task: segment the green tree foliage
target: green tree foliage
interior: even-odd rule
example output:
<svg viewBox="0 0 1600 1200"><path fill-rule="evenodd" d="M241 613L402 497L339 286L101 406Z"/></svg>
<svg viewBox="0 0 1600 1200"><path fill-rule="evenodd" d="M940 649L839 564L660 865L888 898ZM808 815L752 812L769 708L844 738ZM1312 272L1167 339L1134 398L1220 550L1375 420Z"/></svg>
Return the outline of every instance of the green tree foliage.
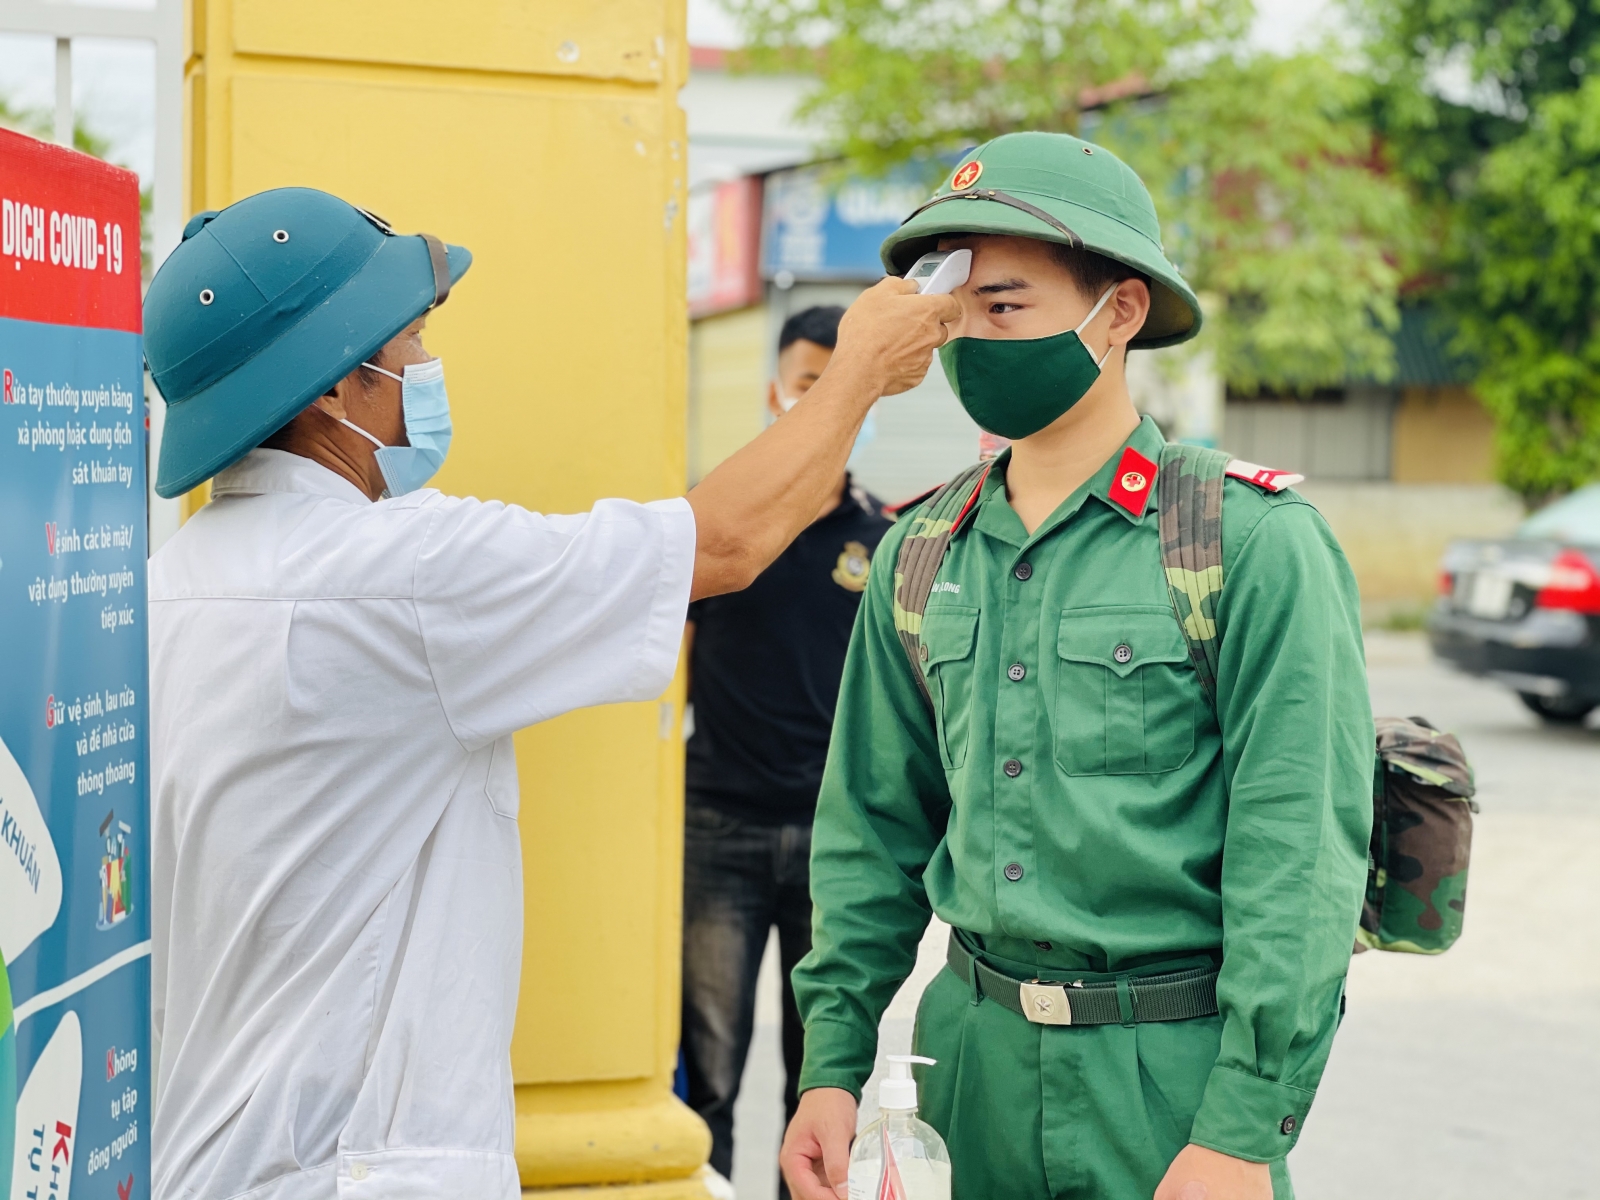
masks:
<svg viewBox="0 0 1600 1200"><path fill-rule="evenodd" d="M1227 301L1216 339L1219 367L1231 385L1242 390L1307 388L1357 377L1387 378L1394 368L1391 332L1398 324L1397 294L1416 242L1409 191L1386 162L1364 115L1371 103L1368 83L1321 55L1222 57L1172 89L1159 112L1112 119L1098 135L1133 164L1157 197L1168 247L1198 287Z"/></svg>
<svg viewBox="0 0 1600 1200"><path fill-rule="evenodd" d="M1437 219L1436 265L1442 292L1462 331L1461 346L1478 364L1477 390L1496 420L1498 472L1502 481L1534 506L1600 476L1600 153L1600 82L1588 74L1600 61L1600 4L1545 0L1513 4L1473 0L1366 0L1369 43L1378 79L1377 120ZM1438 94L1450 82L1459 90L1455 104Z"/></svg>
<svg viewBox="0 0 1600 1200"><path fill-rule="evenodd" d="M1437 71L1448 70L1471 82L1479 106L1521 121L1539 97L1575 90L1583 75L1596 65L1593 56L1600 38L1600 8L1581 0L1357 0L1352 11L1367 27L1371 56L1381 75L1406 85L1418 108L1437 102Z"/></svg>
<svg viewBox="0 0 1600 1200"><path fill-rule="evenodd" d="M1384 162L1371 132L1371 92L1362 77L1321 55L1279 57L1249 52L1242 41L1254 9L1248 0L726 0L743 28L758 68L813 71L818 83L803 107L853 167L871 172L941 154L1017 129L1080 132L1117 150L1151 184L1171 252L1196 288L1207 295L1209 337L1228 382L1245 389L1304 390L1358 376L1385 378L1392 372L1397 289L1414 240L1407 189Z"/></svg>
<svg viewBox="0 0 1600 1200"><path fill-rule="evenodd" d="M894 165L929 150L940 151L1021 129L1078 132L1083 94L1112 84L1165 79L1184 55L1239 38L1249 20L1249 0L914 0L727 0L727 7L740 21L759 64L816 70L819 84L802 110L829 131L839 151L868 168Z"/></svg>
<svg viewBox="0 0 1600 1200"><path fill-rule="evenodd" d="M1464 331L1479 351L1483 363L1477 389L1497 421L1500 477L1534 505L1600 477L1600 295L1600 79L1588 79L1575 91L1542 96L1536 103L1527 132L1485 155L1470 200L1462 254L1471 284L1456 293Z"/></svg>

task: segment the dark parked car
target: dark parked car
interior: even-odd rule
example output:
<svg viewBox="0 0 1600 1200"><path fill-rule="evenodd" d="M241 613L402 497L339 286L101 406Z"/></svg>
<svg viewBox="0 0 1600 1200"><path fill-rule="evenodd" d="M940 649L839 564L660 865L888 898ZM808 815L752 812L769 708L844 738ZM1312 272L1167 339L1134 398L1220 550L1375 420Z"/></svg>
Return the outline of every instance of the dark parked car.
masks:
<svg viewBox="0 0 1600 1200"><path fill-rule="evenodd" d="M1438 598L1428 621L1434 653L1464 671L1496 679L1517 692L1524 703L1547 722L1579 724L1600 704L1600 484L1591 484L1554 503L1529 518L1510 539L1491 541L1458 541L1448 548L1441 566Z"/></svg>

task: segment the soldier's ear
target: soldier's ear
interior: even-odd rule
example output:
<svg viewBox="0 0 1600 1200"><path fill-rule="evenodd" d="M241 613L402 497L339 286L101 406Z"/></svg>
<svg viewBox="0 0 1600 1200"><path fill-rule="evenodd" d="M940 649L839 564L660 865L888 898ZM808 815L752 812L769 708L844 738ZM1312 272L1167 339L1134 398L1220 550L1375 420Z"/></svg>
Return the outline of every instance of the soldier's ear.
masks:
<svg viewBox="0 0 1600 1200"><path fill-rule="evenodd" d="M1142 329L1149 315L1151 298L1148 285L1138 279L1128 279L1121 282L1110 302L1113 309L1112 323L1109 333L1109 341L1112 346L1129 344Z"/></svg>

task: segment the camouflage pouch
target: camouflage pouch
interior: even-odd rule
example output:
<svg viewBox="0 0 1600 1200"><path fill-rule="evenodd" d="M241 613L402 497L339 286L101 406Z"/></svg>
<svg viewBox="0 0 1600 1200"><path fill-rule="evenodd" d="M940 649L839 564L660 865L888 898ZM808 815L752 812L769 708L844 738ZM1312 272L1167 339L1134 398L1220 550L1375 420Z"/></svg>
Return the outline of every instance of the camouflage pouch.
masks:
<svg viewBox="0 0 1600 1200"><path fill-rule="evenodd" d="M1424 954L1441 954L1457 940L1462 930L1472 828L1474 776L1456 736L1440 732L1421 717L1377 719L1377 759L1374 778L1374 817L1366 896L1357 933L1357 951L1370 948Z"/></svg>

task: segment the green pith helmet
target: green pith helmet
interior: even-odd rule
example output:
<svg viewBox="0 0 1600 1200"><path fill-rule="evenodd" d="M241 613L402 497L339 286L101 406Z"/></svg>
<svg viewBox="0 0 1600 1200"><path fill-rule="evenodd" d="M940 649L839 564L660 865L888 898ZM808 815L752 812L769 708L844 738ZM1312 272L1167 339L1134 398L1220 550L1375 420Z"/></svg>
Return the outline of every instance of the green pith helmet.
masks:
<svg viewBox="0 0 1600 1200"><path fill-rule="evenodd" d="M149 286L144 305L145 356L167 406L156 483L157 494L170 498L197 486L256 447L425 312L440 304L471 263L470 252L427 235L398 236L378 218L328 193L306 188L280 188L250 196L221 211L197 214Z"/></svg>
<svg viewBox="0 0 1600 1200"><path fill-rule="evenodd" d="M1023 236L1087 249L1136 268L1151 278L1151 311L1134 344L1148 349L1180 343L1197 334L1203 317L1195 294L1163 252L1159 223L1149 192L1134 171L1106 149L1066 134L1023 132L1000 136L970 151L933 196L884 241L880 253L885 268L893 275L904 275L920 256L936 248L939 238L966 233Z"/></svg>

